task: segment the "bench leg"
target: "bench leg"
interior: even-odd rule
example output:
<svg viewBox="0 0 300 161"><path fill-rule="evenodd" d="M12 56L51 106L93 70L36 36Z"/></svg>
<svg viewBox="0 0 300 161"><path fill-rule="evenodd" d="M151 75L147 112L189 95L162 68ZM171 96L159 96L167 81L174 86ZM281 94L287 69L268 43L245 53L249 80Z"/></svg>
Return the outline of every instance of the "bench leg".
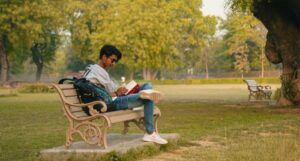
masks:
<svg viewBox="0 0 300 161"><path fill-rule="evenodd" d="M66 132L66 136L65 149L68 149L72 144L73 139L72 136L73 132L71 131L74 131L69 128Z"/></svg>
<svg viewBox="0 0 300 161"><path fill-rule="evenodd" d="M122 134L127 134L129 130L130 125L129 124L130 122L134 123L137 127L143 131L145 131L144 120L144 118L139 118L141 119L137 119L129 120L124 122L124 128Z"/></svg>
<svg viewBox="0 0 300 161"><path fill-rule="evenodd" d="M108 147L107 140L107 128L109 127L105 126L101 128L101 135L98 141L98 145L101 146L102 146L106 149Z"/></svg>
<svg viewBox="0 0 300 161"><path fill-rule="evenodd" d="M124 135L128 133L130 125L129 127L129 122L131 121L125 121L124 124L124 126L122 134Z"/></svg>
<svg viewBox="0 0 300 161"><path fill-rule="evenodd" d="M155 115L153 124L155 132L158 133L158 120L160 117L160 115Z"/></svg>

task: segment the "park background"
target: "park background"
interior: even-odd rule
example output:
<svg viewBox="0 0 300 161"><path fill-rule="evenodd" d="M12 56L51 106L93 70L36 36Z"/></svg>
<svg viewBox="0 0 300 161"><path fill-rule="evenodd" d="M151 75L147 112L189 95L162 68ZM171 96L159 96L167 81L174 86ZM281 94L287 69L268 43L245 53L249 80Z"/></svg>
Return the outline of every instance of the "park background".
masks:
<svg viewBox="0 0 300 161"><path fill-rule="evenodd" d="M64 77L80 75L88 64L97 62L99 49L106 43L116 45L125 55L110 72L117 83L123 75L127 80L134 79L140 82L151 81L155 88L163 92L166 96L158 105L162 111L163 116L159 123L160 133L178 133L182 137L176 145L172 143L167 146L152 146L136 150L124 155L111 153L103 158L94 158L94 156L83 156L83 158L73 158L69 160L152 160L216 160L294 161L300 159L299 142L300 129L299 122L299 109L294 107L270 106L268 101L256 104L248 103L248 90L242 79L254 79L263 84L271 85L274 92L280 85L280 78L282 66L269 63L266 59L264 51L267 29L249 12L233 12L228 7L225 18L203 13L202 0L180 0L172 1L142 0L133 1L129 0L67 0L63 1L41 0L14 0L10 1L0 1L0 55L1 65L0 114L0 160L7 161L21 160L26 161L39 160L40 150L62 145L65 140L67 122L61 110L61 103L57 94L48 88L49 83L55 82ZM120 133L121 124L108 131ZM22 87L27 83L32 83L26 88ZM130 133L140 132L137 128Z"/></svg>
<svg viewBox="0 0 300 161"><path fill-rule="evenodd" d="M219 16L212 15L208 9L204 15L201 0L187 1L142 1L134 2L125 0L114 2L102 0L86 1L63 1L65 2L43 0L39 1L1 2L2 14L0 21L2 25L0 30L1 34L1 83L22 82L52 82L67 76L79 76L88 64L97 63L100 48L105 44L112 44L118 47L124 54L122 60L109 72L119 82L122 75L128 79L147 80L191 79L235 77L241 78L246 77L280 77L281 64L275 65L268 62L264 53L267 29L255 18L251 12L232 12L229 7ZM226 2L216 0L217 6L226 8Z"/></svg>

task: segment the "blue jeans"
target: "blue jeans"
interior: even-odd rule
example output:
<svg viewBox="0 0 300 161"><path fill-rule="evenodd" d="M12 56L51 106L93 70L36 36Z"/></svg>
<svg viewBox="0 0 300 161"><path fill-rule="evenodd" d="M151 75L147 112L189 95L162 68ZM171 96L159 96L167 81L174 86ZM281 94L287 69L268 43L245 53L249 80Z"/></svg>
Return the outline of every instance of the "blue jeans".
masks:
<svg viewBox="0 0 300 161"><path fill-rule="evenodd" d="M111 103L108 106L109 111L112 111L123 110L140 106L144 105L144 115L146 132L149 134L151 134L154 130L153 123L153 119L154 103L152 100L142 99L140 98L138 93L134 93L126 96L122 96L118 97ZM138 92L141 90L150 89L152 89L152 87L151 83L146 83L141 86L139 91Z"/></svg>

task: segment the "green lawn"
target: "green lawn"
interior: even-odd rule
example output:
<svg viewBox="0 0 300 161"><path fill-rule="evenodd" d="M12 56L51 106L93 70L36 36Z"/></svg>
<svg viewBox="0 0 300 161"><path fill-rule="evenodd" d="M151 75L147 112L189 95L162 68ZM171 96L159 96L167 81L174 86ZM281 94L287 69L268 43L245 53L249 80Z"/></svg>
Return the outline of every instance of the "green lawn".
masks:
<svg viewBox="0 0 300 161"><path fill-rule="evenodd" d="M163 92L165 99L158 104L162 112L162 117L159 122L159 127L160 133L180 133L182 140L193 142L193 144L183 144L180 146L191 146L192 149L185 153L180 153L176 160L260 160L268 160L272 161L277 160L299 160L300 156L300 125L299 110L295 108L267 107L256 106L242 106L236 104L247 101L247 91L245 85L160 85L155 87ZM59 98L56 93L50 94L18 94L17 96L5 97L0 97L0 161L27 160L38 160L38 154L40 150L64 144L67 122L63 115ZM215 146L204 146L197 143L204 141L213 142ZM118 132L122 130L117 126L109 130L113 132ZM136 128L129 132L139 132ZM274 90L279 85L273 85Z"/></svg>

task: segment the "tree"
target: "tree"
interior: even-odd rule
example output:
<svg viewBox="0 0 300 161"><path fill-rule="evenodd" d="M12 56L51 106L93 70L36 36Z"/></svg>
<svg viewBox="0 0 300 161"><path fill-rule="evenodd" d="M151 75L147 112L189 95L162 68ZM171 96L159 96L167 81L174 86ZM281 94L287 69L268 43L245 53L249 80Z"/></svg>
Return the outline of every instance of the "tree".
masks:
<svg viewBox="0 0 300 161"><path fill-rule="evenodd" d="M282 91L281 97L278 103L282 105L295 105L300 103L300 57L298 53L300 48L299 44L300 36L300 32L299 28L300 24L300 1L296 0L288 0L284 1L280 0L249 0L245 1L241 0L232 0L227 3L236 11L238 10L247 11L251 11L264 25L268 29L267 40L265 50L267 59L271 62L275 64L282 63L282 73L281 77L282 83Z"/></svg>
<svg viewBox="0 0 300 161"><path fill-rule="evenodd" d="M26 32L24 32L24 29L22 25L26 25L29 27L33 27L28 21L24 21L26 15L20 16L27 11L21 8L22 4L23 6L24 1L0 1L0 34L0 84L8 80L9 67L8 54L13 48L16 44L16 42L21 36L25 36ZM32 29L33 32L35 28L34 27L33 30ZM27 38L29 37L22 39L23 40Z"/></svg>
<svg viewBox="0 0 300 161"><path fill-rule="evenodd" d="M227 20L222 23L222 28L228 32L224 36L224 41L226 48L226 53L234 56L235 60L234 67L238 72L242 74L242 78L244 73L250 71L250 64L249 57L255 55L255 50L259 49L258 50L259 54L262 50L260 50L264 47L265 41L265 37L262 31L263 29L261 23L255 18L254 18L252 14L248 12L243 13L239 12L234 13L230 13ZM256 59L252 59L252 61L254 60Z"/></svg>
<svg viewBox="0 0 300 161"><path fill-rule="evenodd" d="M216 31L217 18L212 16L202 17L200 11L198 11L191 15L191 21L189 25L186 29L186 36L185 34L186 39L183 44L184 49L188 49L189 50L184 50L185 55L183 59L187 64L190 67L195 67L200 68L198 69L204 68L206 74L206 78L210 77L209 76L208 73L209 55L209 51L211 46L214 39L214 35Z"/></svg>
<svg viewBox="0 0 300 161"><path fill-rule="evenodd" d="M54 30L49 31L50 28L59 23L54 23L54 19L57 22L61 16L59 11L61 6L59 1L41 0L34 1L28 0L14 0L10 1L1 1L0 4L0 46L1 78L0 82L4 82L8 80L9 68L9 63L13 62L9 58L13 58L19 62L26 60L27 58L31 56L31 51L34 51L33 58L36 63L40 62L43 59L35 59L41 56L37 51L41 51L40 47L45 45L45 41L50 39L51 35ZM47 37L45 40L45 34L50 34L49 39ZM30 50L36 48L38 46L39 50ZM40 63L38 66L40 72ZM36 45L40 43L44 45Z"/></svg>
<svg viewBox="0 0 300 161"><path fill-rule="evenodd" d="M125 53L124 58L122 62L129 65L132 72L136 70L142 69L144 79L154 79L159 69L164 68L170 69L175 67L177 62L178 53L176 48L178 33L176 30L175 16L172 9L173 2L153 0L148 1L142 0L136 1L126 0L122 0L110 7L106 12L107 16L103 17L102 23L101 27L97 28L96 32L92 33L92 42L94 51L98 51L100 46L105 43L115 44L117 46Z"/></svg>
<svg viewBox="0 0 300 161"><path fill-rule="evenodd" d="M31 51L32 53L32 59L34 63L35 63L37 68L36 75L36 81L40 81L43 69L45 63L49 63L54 58L55 52L57 48L57 43L58 36L50 30L51 31L44 31L50 33L44 33L44 37L39 42L37 41L33 44L32 45Z"/></svg>
<svg viewBox="0 0 300 161"><path fill-rule="evenodd" d="M40 81L44 65L50 63L54 59L55 53L59 45L60 39L63 35L59 35L65 23L64 14L62 9L65 4L64 2L58 1L42 0L44 1L39 2L35 9L35 14L40 16L36 18L35 22L41 26L40 30L37 37L33 41L31 47L31 55L33 63L35 64L37 69L36 72L36 81ZM35 5L31 4L31 8Z"/></svg>

